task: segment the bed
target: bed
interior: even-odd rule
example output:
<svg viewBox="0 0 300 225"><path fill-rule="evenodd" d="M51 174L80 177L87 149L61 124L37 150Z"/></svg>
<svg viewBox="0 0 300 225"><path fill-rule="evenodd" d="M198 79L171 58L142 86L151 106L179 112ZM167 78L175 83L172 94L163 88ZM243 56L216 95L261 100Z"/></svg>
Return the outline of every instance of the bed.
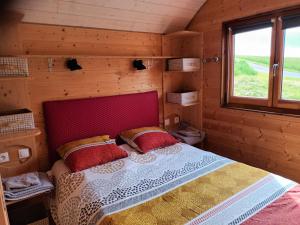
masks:
<svg viewBox="0 0 300 225"><path fill-rule="evenodd" d="M61 145L69 141L93 136L99 134L107 134L116 139L121 131L137 127L150 126L159 126L158 96L156 92L149 92L135 94L75 100L45 102L44 109L49 145L49 156L53 163L52 172L55 179L56 190L51 202L51 210L53 218L57 225L75 225L94 224L101 225L105 224L116 225L155 224L160 225L175 224L210 224L214 225L223 224L296 224L300 224L300 188L297 183L282 177L185 144L180 143L143 154L138 153L127 144L120 143L120 147L128 153L128 157L78 172L72 174L64 163L57 155L55 150Z"/></svg>

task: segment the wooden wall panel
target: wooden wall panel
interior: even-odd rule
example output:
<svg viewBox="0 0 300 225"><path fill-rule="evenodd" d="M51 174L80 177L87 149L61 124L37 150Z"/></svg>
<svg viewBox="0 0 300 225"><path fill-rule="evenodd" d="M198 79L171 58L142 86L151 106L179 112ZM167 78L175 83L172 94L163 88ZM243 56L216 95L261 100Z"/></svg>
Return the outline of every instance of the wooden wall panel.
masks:
<svg viewBox="0 0 300 225"><path fill-rule="evenodd" d="M30 78L26 79L0 79L0 110L7 110L24 107L29 108L33 110L36 124L42 131L42 135L37 138L38 154L41 169L48 169L46 137L44 130L44 122L42 108L42 102L52 100L105 96L154 90L158 90L160 99L162 95L162 61L157 59L151 60L145 59L145 64L149 65L149 69L142 71L137 71L132 68L132 59L102 58L90 58L78 57L78 61L84 69L72 72L65 68L65 59L61 57L53 58L53 70L48 72L48 58L29 58L29 64ZM108 55L150 55L157 56L161 55L161 35L130 32L121 32L96 29L89 29L44 25L20 24L15 27L1 29L5 31L5 35L0 37L0 43L6 43L9 45L0 45L0 55L21 54L37 54L48 55L52 54L73 55L83 54ZM161 110L160 114L161 122L163 116L162 107L162 99L160 105Z"/></svg>
<svg viewBox="0 0 300 225"><path fill-rule="evenodd" d="M204 128L207 133L207 139L206 148L219 154L286 176L295 180L300 181L300 118L260 113L220 108L220 93L221 75L222 71L221 64L212 63L208 63L204 65L204 76L203 80L204 94L203 102L204 120ZM284 7L299 5L300 1L296 0L283 1L279 0L253 0L249 1L231 0L208 0L207 2L195 17L188 29L203 32L204 36L204 57L220 56L222 52L222 23L225 21L257 14Z"/></svg>

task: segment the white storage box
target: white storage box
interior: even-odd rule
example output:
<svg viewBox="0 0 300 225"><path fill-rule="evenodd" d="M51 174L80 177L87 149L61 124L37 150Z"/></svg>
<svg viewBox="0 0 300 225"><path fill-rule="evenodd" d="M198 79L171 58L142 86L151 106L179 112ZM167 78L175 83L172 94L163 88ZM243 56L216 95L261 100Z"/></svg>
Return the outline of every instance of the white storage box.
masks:
<svg viewBox="0 0 300 225"><path fill-rule="evenodd" d="M178 59L169 59L168 62L168 70L171 71L181 71L186 72L199 71L200 67L200 59L198 58L180 58Z"/></svg>
<svg viewBox="0 0 300 225"><path fill-rule="evenodd" d="M0 134L12 133L16 132L35 128L33 114L30 110L26 109L19 109L21 110L16 110L8 112L4 112L0 113Z"/></svg>
<svg viewBox="0 0 300 225"><path fill-rule="evenodd" d="M183 105L187 105L195 103L197 103L198 99L198 91L193 91L189 92L173 93L167 93L167 101L170 103L174 103Z"/></svg>

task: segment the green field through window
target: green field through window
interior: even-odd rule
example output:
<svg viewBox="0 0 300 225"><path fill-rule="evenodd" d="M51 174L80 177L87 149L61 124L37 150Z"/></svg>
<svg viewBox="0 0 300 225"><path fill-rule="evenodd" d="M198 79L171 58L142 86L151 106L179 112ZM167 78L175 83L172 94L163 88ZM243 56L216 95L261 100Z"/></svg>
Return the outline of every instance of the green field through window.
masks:
<svg viewBox="0 0 300 225"><path fill-rule="evenodd" d="M282 93L281 98L287 100L300 100L300 54L299 50L300 46L300 27L293 28L287 29L286 28L285 35L284 58L283 70Z"/></svg>
<svg viewBox="0 0 300 225"><path fill-rule="evenodd" d="M268 91L269 74L270 60L270 55L264 56L245 55L240 55L236 54L234 60L234 96L252 97L261 98L266 98ZM285 30L285 35L284 62L283 69L282 90L282 94L281 98L287 100L300 100L300 27L293 28Z"/></svg>
<svg viewBox="0 0 300 225"><path fill-rule="evenodd" d="M235 35L235 46L234 69L234 96L243 97L268 98L269 82L269 69L271 49L271 42L272 30L273 29L269 28L262 29L246 32ZM264 56L246 56L249 55L253 55L254 54L259 54ZM259 44L265 46L258 49L257 45ZM262 63L258 63L259 60L262 60ZM239 55L243 54L244 56Z"/></svg>

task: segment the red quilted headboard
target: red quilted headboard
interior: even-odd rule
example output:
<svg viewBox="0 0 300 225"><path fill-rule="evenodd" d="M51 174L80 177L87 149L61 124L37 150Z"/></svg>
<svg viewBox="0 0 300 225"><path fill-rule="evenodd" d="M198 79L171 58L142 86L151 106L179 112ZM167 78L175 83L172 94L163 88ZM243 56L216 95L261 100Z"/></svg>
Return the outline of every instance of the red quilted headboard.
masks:
<svg viewBox="0 0 300 225"><path fill-rule="evenodd" d="M114 138L123 130L146 126L159 126L159 112L158 95L156 91L115 96L102 97L83 99L44 102L43 106L46 125L46 129L48 137L49 159L51 163L58 159L58 155L56 153L56 149L61 145L74 140L100 135L107 134Z"/></svg>

